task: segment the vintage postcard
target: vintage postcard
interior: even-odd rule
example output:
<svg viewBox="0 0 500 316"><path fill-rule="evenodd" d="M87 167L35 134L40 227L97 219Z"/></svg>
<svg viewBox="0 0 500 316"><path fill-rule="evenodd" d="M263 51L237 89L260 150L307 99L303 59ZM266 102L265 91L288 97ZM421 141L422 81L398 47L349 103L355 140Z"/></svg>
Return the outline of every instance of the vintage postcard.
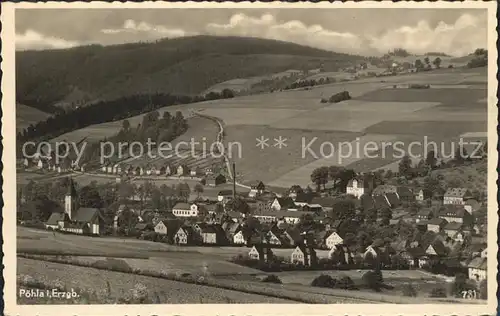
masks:
<svg viewBox="0 0 500 316"><path fill-rule="evenodd" d="M367 3L119 3L46 3L2 3L2 63L3 211L5 302L5 315L354 315L492 315L496 313L497 237L497 65L496 2Z"/></svg>

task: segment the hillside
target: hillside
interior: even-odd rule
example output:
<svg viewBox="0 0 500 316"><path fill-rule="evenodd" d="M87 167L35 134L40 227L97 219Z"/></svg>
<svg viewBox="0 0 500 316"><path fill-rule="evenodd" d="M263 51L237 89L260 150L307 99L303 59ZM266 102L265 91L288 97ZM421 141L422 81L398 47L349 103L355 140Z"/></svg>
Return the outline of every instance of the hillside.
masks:
<svg viewBox="0 0 500 316"><path fill-rule="evenodd" d="M161 40L154 43L141 43L107 46L93 45L62 50L32 51L16 52L16 61L17 98L19 102L44 110L54 105L61 107L73 107L97 100L108 99L139 93L159 92L172 93L179 95L195 95L218 83L237 78L243 78L280 72L289 69L307 69L323 65L329 68L335 68L345 66L362 58L284 42L253 38L200 36Z"/></svg>
<svg viewBox="0 0 500 316"><path fill-rule="evenodd" d="M34 124L40 121L47 119L50 115L46 113L32 107L21 104L16 104L16 128L18 131L27 128L30 124Z"/></svg>

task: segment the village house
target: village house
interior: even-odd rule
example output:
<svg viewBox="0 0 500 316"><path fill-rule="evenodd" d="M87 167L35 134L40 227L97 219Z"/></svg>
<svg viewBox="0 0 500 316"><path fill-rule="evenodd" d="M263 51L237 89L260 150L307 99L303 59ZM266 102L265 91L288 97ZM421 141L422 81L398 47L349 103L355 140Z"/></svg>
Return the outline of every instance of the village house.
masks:
<svg viewBox="0 0 500 316"><path fill-rule="evenodd" d="M372 196L377 196L381 195L383 196L388 193L396 193L397 195L397 187L393 185L389 185L385 184L386 185L380 185L373 189Z"/></svg>
<svg viewBox="0 0 500 316"><path fill-rule="evenodd" d="M196 223L193 227L197 233L201 236L201 240L203 244L216 245L223 245L227 244L227 240L224 232L220 224L216 224Z"/></svg>
<svg viewBox="0 0 500 316"><path fill-rule="evenodd" d="M328 249L331 249L337 246L338 245L343 244L344 240L343 239L339 234L338 232L334 231L329 234L325 240L325 243Z"/></svg>
<svg viewBox="0 0 500 316"><path fill-rule="evenodd" d="M171 165L167 165L166 164L164 173L167 177L168 176L172 175L174 169Z"/></svg>
<svg viewBox="0 0 500 316"><path fill-rule="evenodd" d="M468 275L469 279L479 282L486 279L487 277L487 258L478 257L473 259L472 259L467 266L468 268Z"/></svg>
<svg viewBox="0 0 500 316"><path fill-rule="evenodd" d="M69 179L68 191L65 197L65 209L64 214L56 213L51 214L46 224L46 227L76 234L89 235L100 235L104 226L104 218L103 218L100 210L96 208L77 208L78 200L76 191L72 178Z"/></svg>
<svg viewBox="0 0 500 316"><path fill-rule="evenodd" d="M339 244L332 248L331 248L328 254L328 258L330 258L334 263L339 264L350 264L354 263L354 257L352 253L347 246L343 244Z"/></svg>
<svg viewBox="0 0 500 316"><path fill-rule="evenodd" d="M241 226L239 223L231 222L225 222L222 224L222 228L224 231L228 240L234 240L234 236L240 231L241 231Z"/></svg>
<svg viewBox="0 0 500 316"><path fill-rule="evenodd" d="M166 219L158 221L158 222L154 227L154 229L155 233L166 236L172 242L173 242L175 234L176 234L178 230L181 225L180 221L176 220L164 220Z"/></svg>
<svg viewBox="0 0 500 316"><path fill-rule="evenodd" d="M220 174L214 175L216 174L210 174L206 176L205 181L205 185L213 187L226 183L226 177L225 179L224 175Z"/></svg>
<svg viewBox="0 0 500 316"><path fill-rule="evenodd" d="M444 226L443 230L446 235L451 238L454 238L461 229L463 225L461 223L455 222L449 222Z"/></svg>
<svg viewBox="0 0 500 316"><path fill-rule="evenodd" d="M465 188L449 188L445 193L443 199L443 204L447 205L450 204L455 204L463 205L465 204L465 200L470 199L472 196L471 192L467 189Z"/></svg>
<svg viewBox="0 0 500 316"><path fill-rule="evenodd" d="M149 232L154 231L154 227L152 223L137 223L134 228L136 231L141 232Z"/></svg>
<svg viewBox="0 0 500 316"><path fill-rule="evenodd" d="M432 198L432 193L430 190L424 189L419 189L415 190L415 200L418 202L422 202L431 198Z"/></svg>
<svg viewBox="0 0 500 316"><path fill-rule="evenodd" d="M289 198L275 198L273 202L271 204L271 209L275 211L286 210L290 209L288 208L292 208L292 209L297 207L293 200L294 199L287 197Z"/></svg>
<svg viewBox="0 0 500 316"><path fill-rule="evenodd" d="M431 219L433 215L432 214L432 210L430 209L424 208L426 209L422 209L417 213L416 218L416 223L418 223L422 221L427 221Z"/></svg>
<svg viewBox="0 0 500 316"><path fill-rule="evenodd" d="M293 251L291 255L291 263L294 264L300 264L304 266L311 267L313 267L317 265L318 260L316 252L312 246L308 246L305 244L299 244Z"/></svg>
<svg viewBox="0 0 500 316"><path fill-rule="evenodd" d="M179 165L177 169L177 175L179 176L183 176L188 174L189 172L189 168L185 165Z"/></svg>
<svg viewBox="0 0 500 316"><path fill-rule="evenodd" d="M182 203L177 203L172 210L172 214L178 217L193 217L204 216L206 215L206 211L204 207L203 206L196 203L190 204L180 202Z"/></svg>
<svg viewBox="0 0 500 316"><path fill-rule="evenodd" d="M467 211L463 205L445 205L439 214L439 217L444 219L449 222L456 222L461 223L465 225L471 225L472 227L473 222L473 218L471 214Z"/></svg>
<svg viewBox="0 0 500 316"><path fill-rule="evenodd" d="M238 232L234 234L232 239L233 243L233 244L238 245L244 245L246 242L246 236L244 236L244 234L242 230L239 230Z"/></svg>
<svg viewBox="0 0 500 316"><path fill-rule="evenodd" d="M312 197L309 195L305 193L299 193L295 198L291 197L297 207L302 207L310 203L311 203Z"/></svg>
<svg viewBox="0 0 500 316"><path fill-rule="evenodd" d="M196 233L192 227L190 226L185 225L185 226L180 227L175 234L173 240L174 238L174 244L179 245L190 245L199 244L199 240L197 237Z"/></svg>
<svg viewBox="0 0 500 316"><path fill-rule="evenodd" d="M248 194L248 195L250 198L254 198L264 193L265 189L265 186L263 182L261 181L255 181L250 184L250 191Z"/></svg>
<svg viewBox="0 0 500 316"><path fill-rule="evenodd" d="M254 245L251 249L248 254L249 258L253 260L257 260L261 262L267 263L273 260L274 255L271 249L271 248L260 245Z"/></svg>
<svg viewBox="0 0 500 316"><path fill-rule="evenodd" d="M373 188L370 184L371 182L367 180L353 179L348 182L348 184L346 190L347 195L352 195L356 197L356 198L360 198L363 194L369 194L370 192Z"/></svg>
<svg viewBox="0 0 500 316"><path fill-rule="evenodd" d="M334 198L328 197L315 197L311 199L310 204L316 204L321 205L322 208L325 213L326 211L326 213L333 210L334 205L336 201Z"/></svg>
<svg viewBox="0 0 500 316"><path fill-rule="evenodd" d="M439 233L445 226L448 223L445 219L441 218L433 218L427 222L427 230L430 231L437 233Z"/></svg>
<svg viewBox="0 0 500 316"><path fill-rule="evenodd" d="M412 190L405 186L398 186L397 189L396 193L398 197L399 200L405 202L411 202L415 200L415 197L413 192L412 191Z"/></svg>
<svg viewBox="0 0 500 316"><path fill-rule="evenodd" d="M264 235L264 239L263 240L265 244L273 245L278 247L283 246L283 241L281 238L281 233L277 227L278 226L273 226L269 229L267 229L263 230Z"/></svg>
<svg viewBox="0 0 500 316"><path fill-rule="evenodd" d="M436 240L425 249L425 255L426 255L432 258L433 257L445 257L447 254L447 250L446 248L441 241Z"/></svg>

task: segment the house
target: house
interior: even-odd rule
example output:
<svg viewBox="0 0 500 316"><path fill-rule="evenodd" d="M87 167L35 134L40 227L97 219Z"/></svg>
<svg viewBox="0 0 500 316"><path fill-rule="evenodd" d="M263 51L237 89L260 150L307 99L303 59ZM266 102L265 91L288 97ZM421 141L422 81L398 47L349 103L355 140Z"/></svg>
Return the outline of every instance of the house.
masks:
<svg viewBox="0 0 500 316"><path fill-rule="evenodd" d="M166 164L164 173L167 177L168 176L172 175L174 168L172 166L168 165L167 166Z"/></svg>
<svg viewBox="0 0 500 316"><path fill-rule="evenodd" d="M225 204L230 200L233 198L233 191L231 190L221 190L223 191L219 191L218 196L218 201L224 204Z"/></svg>
<svg viewBox="0 0 500 316"><path fill-rule="evenodd" d="M339 234L338 232L334 231L326 237L325 242L326 245L328 249L331 249L337 246L338 245L343 244L344 240L343 239Z"/></svg>
<svg viewBox="0 0 500 316"><path fill-rule="evenodd" d="M433 215L432 212L432 210L427 208L423 208L425 209L421 209L416 215L416 223L418 223L422 221L427 221L431 219Z"/></svg>
<svg viewBox="0 0 500 316"><path fill-rule="evenodd" d="M271 211L271 202L264 201L258 200L250 200L252 201L248 201L248 204L251 209L252 209L254 213L267 212Z"/></svg>
<svg viewBox="0 0 500 316"><path fill-rule="evenodd" d="M451 238L455 238L454 237L459 231L461 231L462 225L461 223L455 222L449 222L444 226L443 230L446 235ZM462 240L463 242L463 239Z"/></svg>
<svg viewBox="0 0 500 316"><path fill-rule="evenodd" d="M181 225L181 222L177 220L160 220L154 227L154 231L158 234L167 236L170 241L172 242L174 241L174 237Z"/></svg>
<svg viewBox="0 0 500 316"><path fill-rule="evenodd" d="M468 275L469 279L479 282L486 279L487 277L487 258L478 257L473 259L472 259L467 266L468 268Z"/></svg>
<svg viewBox="0 0 500 316"><path fill-rule="evenodd" d="M426 248L425 249L425 255L427 255L431 257L443 257L447 255L447 251L446 248L442 242L438 240L436 240Z"/></svg>
<svg viewBox="0 0 500 316"><path fill-rule="evenodd" d="M185 203L178 203L173 207L172 212L172 214L178 217L193 217L204 216L206 215L206 211L204 207L203 206L196 203L191 204Z"/></svg>
<svg viewBox="0 0 500 316"><path fill-rule="evenodd" d="M153 223L137 223L135 226L135 230L141 232L145 232L154 231L154 227L155 228L152 224Z"/></svg>
<svg viewBox="0 0 500 316"><path fill-rule="evenodd" d="M362 195L367 194L374 188L369 185L370 182L365 179L366 180L358 179L351 179L348 183L346 189L346 193L354 196L359 199Z"/></svg>
<svg viewBox="0 0 500 316"><path fill-rule="evenodd" d="M281 238L281 232L276 228L278 227L274 225L269 229L263 230L264 236L264 243L275 246L282 246L284 243L282 239Z"/></svg>
<svg viewBox="0 0 500 316"><path fill-rule="evenodd" d="M449 204L444 206L442 210L439 213L439 217L444 219L450 222L456 222L472 226L473 218L471 214L465 209L464 205L459 205Z"/></svg>
<svg viewBox="0 0 500 316"><path fill-rule="evenodd" d="M220 174L214 175L216 174L208 174L205 179L205 185L213 187L226 183L226 179L224 175Z"/></svg>
<svg viewBox="0 0 500 316"><path fill-rule="evenodd" d="M246 235L245 237L242 230L239 230L238 232L234 234L232 240L233 244L238 245L244 245L246 242Z"/></svg>
<svg viewBox="0 0 500 316"><path fill-rule="evenodd" d="M384 195L388 193L396 193L397 195L397 187L393 185L380 185L373 189L372 196L375 196Z"/></svg>
<svg viewBox="0 0 500 316"><path fill-rule="evenodd" d="M271 209L276 211L285 210L291 208L296 208L296 205L292 198L288 197L284 198L275 198L273 202L271 204Z"/></svg>
<svg viewBox="0 0 500 316"><path fill-rule="evenodd" d="M177 175L179 176L183 176L188 174L189 172L189 168L185 165L179 165L177 168Z"/></svg>
<svg viewBox="0 0 500 316"><path fill-rule="evenodd" d="M202 244L221 245L227 244L227 239L221 225L217 224L213 224L197 223L193 227L198 233L201 237Z"/></svg>
<svg viewBox="0 0 500 316"><path fill-rule="evenodd" d="M191 177L195 177L199 174L198 170L195 169L197 168L194 168L190 170L189 174Z"/></svg>
<svg viewBox="0 0 500 316"><path fill-rule="evenodd" d="M254 245L249 252L248 255L250 259L257 260L263 262L269 262L273 259L274 255L272 251L269 247L267 247L260 245L254 246L256 245Z"/></svg>
<svg viewBox="0 0 500 316"><path fill-rule="evenodd" d="M72 178L69 179L68 191L65 197L65 215L56 215L52 214L47 223L48 227L54 228L56 222L59 230L76 234L95 235L100 235L104 226L104 219L100 210L96 208L77 208L78 199Z"/></svg>
<svg viewBox="0 0 500 316"><path fill-rule="evenodd" d="M45 228L50 228L54 230L56 230L64 226L64 222L68 222L69 220L68 215L65 211L64 213L55 212L51 214L51 215L45 224Z"/></svg>
<svg viewBox="0 0 500 316"><path fill-rule="evenodd" d="M312 246L308 246L305 244L299 244L293 251L291 255L291 263L296 264L300 264L304 266L312 267L316 266L318 260L316 252Z"/></svg>
<svg viewBox="0 0 500 316"><path fill-rule="evenodd" d="M449 188L445 193L443 199L443 204L447 205L452 204L456 204L463 205L465 204L465 200L472 198L472 194L471 193L468 189L464 188Z"/></svg>
<svg viewBox="0 0 500 316"><path fill-rule="evenodd" d="M265 186L262 181L255 181L250 184L250 191L248 196L251 198L254 198L262 194L265 190Z"/></svg>
<svg viewBox="0 0 500 316"><path fill-rule="evenodd" d="M180 227L175 234L173 240L174 238L174 243L178 245L189 245L198 244L198 239L196 235L196 233L192 227L190 226L185 225Z"/></svg>
<svg viewBox="0 0 500 316"><path fill-rule="evenodd" d="M415 197L413 192L412 191L412 190L405 186L398 186L396 192L397 195L399 200L402 201L407 202L411 202L415 200Z"/></svg>
<svg viewBox="0 0 500 316"><path fill-rule="evenodd" d="M300 207L308 204L311 203L312 198L311 195L304 193L298 193L295 197L291 197L295 204L296 205Z"/></svg>
<svg viewBox="0 0 500 316"><path fill-rule="evenodd" d="M336 201L334 198L328 197L313 197L310 202L310 203L307 204L316 204L321 205L322 208L324 212L327 212L332 211Z"/></svg>
<svg viewBox="0 0 500 316"><path fill-rule="evenodd" d="M295 229L291 227L287 227L289 228L283 230L282 237L283 243L287 245L294 246L296 246L304 242L304 239L302 235Z"/></svg>
<svg viewBox="0 0 500 316"><path fill-rule="evenodd" d="M239 223L231 222L225 222L222 224L222 228L224 231L228 240L234 240L234 236L240 231L241 231L241 226Z"/></svg>
<svg viewBox="0 0 500 316"><path fill-rule="evenodd" d="M431 198L432 198L432 191L425 189L416 189L415 192L414 197L415 195L415 200L419 202L422 202Z"/></svg>
<svg viewBox="0 0 500 316"><path fill-rule="evenodd" d="M445 226L448 222L445 219L441 218L434 218L428 221L427 222L427 229L428 231L432 231L436 233L439 233ZM420 223L425 223L421 221Z"/></svg>

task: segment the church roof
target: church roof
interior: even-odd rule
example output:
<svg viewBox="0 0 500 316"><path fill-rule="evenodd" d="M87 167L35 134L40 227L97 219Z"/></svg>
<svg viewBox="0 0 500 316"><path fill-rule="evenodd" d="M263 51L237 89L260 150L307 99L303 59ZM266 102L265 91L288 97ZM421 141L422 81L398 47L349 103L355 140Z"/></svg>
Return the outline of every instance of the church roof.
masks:
<svg viewBox="0 0 500 316"><path fill-rule="evenodd" d="M99 215L99 209L95 208L78 208L80 209L76 210L76 214L73 216L72 220L78 222L89 222L93 219L96 214Z"/></svg>

